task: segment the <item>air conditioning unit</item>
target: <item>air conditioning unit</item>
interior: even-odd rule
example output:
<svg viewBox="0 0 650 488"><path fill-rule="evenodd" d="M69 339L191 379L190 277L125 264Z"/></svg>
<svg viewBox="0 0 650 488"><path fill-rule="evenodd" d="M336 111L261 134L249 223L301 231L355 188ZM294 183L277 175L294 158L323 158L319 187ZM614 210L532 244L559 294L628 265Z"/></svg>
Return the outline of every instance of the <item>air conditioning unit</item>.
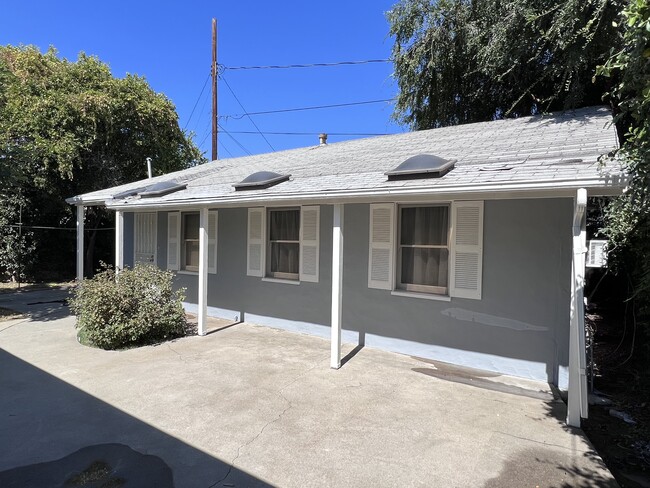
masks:
<svg viewBox="0 0 650 488"><path fill-rule="evenodd" d="M586 267L598 268L607 267L607 255L606 250L607 240L590 240L588 244L588 252L586 258Z"/></svg>

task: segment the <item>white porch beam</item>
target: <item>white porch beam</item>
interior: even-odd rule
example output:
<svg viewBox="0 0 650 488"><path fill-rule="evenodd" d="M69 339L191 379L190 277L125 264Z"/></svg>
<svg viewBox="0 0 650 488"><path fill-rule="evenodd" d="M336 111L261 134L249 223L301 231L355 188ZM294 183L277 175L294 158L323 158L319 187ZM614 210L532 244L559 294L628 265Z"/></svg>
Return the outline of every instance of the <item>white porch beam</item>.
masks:
<svg viewBox="0 0 650 488"><path fill-rule="evenodd" d="M118 210L115 214L115 268L116 274L124 268L124 213Z"/></svg>
<svg viewBox="0 0 650 488"><path fill-rule="evenodd" d="M203 337L206 333L207 311L207 287L208 265L208 227L209 223L208 216L208 208L200 208L200 215L199 238L199 265L198 288L198 334Z"/></svg>
<svg viewBox="0 0 650 488"><path fill-rule="evenodd" d="M84 223L85 205L77 205L77 243L76 268L77 282L81 283L84 277Z"/></svg>
<svg viewBox="0 0 650 488"><path fill-rule="evenodd" d="M587 418L588 412L588 405L586 371L585 333L584 314L584 283L586 243L586 215L587 193L586 189L578 189L574 201L573 240L571 287L570 327L569 350L569 377L567 415L567 424L574 427L580 427L581 418Z"/></svg>
<svg viewBox="0 0 650 488"><path fill-rule="evenodd" d="M341 328L342 306L343 270L343 240L344 208L343 204L334 204L333 231L332 270L332 288L331 311L331 361L330 366L334 369L339 369L341 365Z"/></svg>

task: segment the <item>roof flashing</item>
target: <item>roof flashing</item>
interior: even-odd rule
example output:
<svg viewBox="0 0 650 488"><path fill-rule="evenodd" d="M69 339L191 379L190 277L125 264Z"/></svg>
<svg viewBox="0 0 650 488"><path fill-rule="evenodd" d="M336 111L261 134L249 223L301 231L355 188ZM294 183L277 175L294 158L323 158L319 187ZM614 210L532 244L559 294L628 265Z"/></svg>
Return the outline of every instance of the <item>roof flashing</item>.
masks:
<svg viewBox="0 0 650 488"><path fill-rule="evenodd" d="M240 182L233 185L236 191L251 190L266 189L288 180L291 175L283 175L269 171L259 171L250 175Z"/></svg>
<svg viewBox="0 0 650 488"><path fill-rule="evenodd" d="M435 155L427 154L418 154L407 159L394 169L385 173L389 181L409 179L438 178L443 176L453 169L457 159L452 159L448 160Z"/></svg>

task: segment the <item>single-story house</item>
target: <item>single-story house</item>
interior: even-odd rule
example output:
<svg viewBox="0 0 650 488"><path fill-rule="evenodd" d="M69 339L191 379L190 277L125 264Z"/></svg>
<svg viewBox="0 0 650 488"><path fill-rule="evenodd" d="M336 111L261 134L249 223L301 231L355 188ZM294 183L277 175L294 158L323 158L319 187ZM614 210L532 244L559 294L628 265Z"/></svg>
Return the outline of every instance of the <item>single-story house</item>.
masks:
<svg viewBox="0 0 650 488"><path fill-rule="evenodd" d="M588 196L618 195L626 183L624 171L612 161L603 166L598 159L619 147L608 108L595 107L571 111L368 138L211 162L182 171L73 197L67 200L78 207L78 277L83 277L83 222L85 206L102 205L116 212L116 266L131 266L142 260L176 272L176 285L187 288L187 308L198 313L200 335L205 333L205 317L212 315L331 337L331 367L341 367L341 340L431 359L548 382L568 391L568 423L576 426L587 414L583 281L585 265L585 209Z"/></svg>

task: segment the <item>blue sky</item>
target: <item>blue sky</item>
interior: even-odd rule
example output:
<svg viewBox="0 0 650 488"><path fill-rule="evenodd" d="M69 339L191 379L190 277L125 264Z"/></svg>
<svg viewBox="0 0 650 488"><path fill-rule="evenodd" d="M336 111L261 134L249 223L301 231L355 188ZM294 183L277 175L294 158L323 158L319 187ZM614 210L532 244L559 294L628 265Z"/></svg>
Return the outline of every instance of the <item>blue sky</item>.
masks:
<svg viewBox="0 0 650 488"><path fill-rule="evenodd" d="M52 44L64 58L76 59L78 52L96 55L110 66L114 76L123 77L127 72L144 76L155 91L165 93L177 107L181 126L195 132L195 142L210 156L210 118L209 81L201 98L199 94L209 74L211 59L211 18L218 19L218 63L228 67L239 66L318 63L389 58L392 45L385 15L394 2L390 0L309 2L305 1L263 2L240 1L152 2L114 0L110 2L67 1L61 2L24 0L3 6L0 18L0 44L33 44L44 50ZM279 70L224 71L223 76L248 112L253 112L394 98L397 91L390 62L356 66ZM393 133L407 130L391 121L392 102L350 107L254 116L254 121L263 132ZM238 133L256 130L252 122L245 117L220 119L220 123L242 147L224 132L220 134L219 158L266 152L318 144L318 135L297 136L266 135L270 145L258 134ZM236 115L243 112L224 82L219 81L219 116ZM330 135L329 143L356 137Z"/></svg>

